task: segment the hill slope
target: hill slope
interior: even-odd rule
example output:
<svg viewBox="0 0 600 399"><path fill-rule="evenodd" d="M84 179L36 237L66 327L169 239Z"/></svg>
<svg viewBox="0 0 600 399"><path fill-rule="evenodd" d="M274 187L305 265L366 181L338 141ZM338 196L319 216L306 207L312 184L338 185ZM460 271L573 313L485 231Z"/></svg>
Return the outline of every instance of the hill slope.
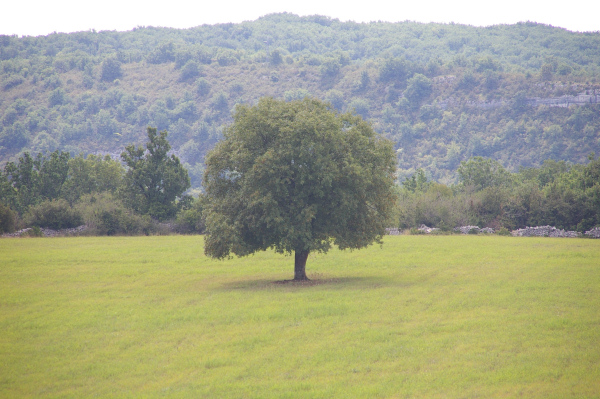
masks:
<svg viewBox="0 0 600 399"><path fill-rule="evenodd" d="M171 143L190 171L194 186L199 187L204 153L218 140L237 103L252 103L264 95L292 99L308 95L328 99L338 110L354 110L371 121L377 130L397 143L401 178L421 166L438 181L453 182L457 163L477 154L500 160L508 169L538 165L547 157L582 163L591 151L600 152L600 114L596 96L600 93L600 33L575 33L545 25L526 23L480 28L451 24L387 23L345 23L319 16L301 17L286 13L270 15L250 22L199 27L185 30L145 27L126 32L84 32L33 37L0 37L0 163L16 158L23 151L48 151L59 149L75 153L106 152L117 156L127 143L143 143L146 125L168 130Z"/></svg>

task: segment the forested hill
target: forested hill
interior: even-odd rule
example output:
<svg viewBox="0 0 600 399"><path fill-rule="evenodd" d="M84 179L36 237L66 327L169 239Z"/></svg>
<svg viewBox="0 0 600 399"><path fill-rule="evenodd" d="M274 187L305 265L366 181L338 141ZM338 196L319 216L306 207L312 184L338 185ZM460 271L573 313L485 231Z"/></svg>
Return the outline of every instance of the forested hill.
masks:
<svg viewBox="0 0 600 399"><path fill-rule="evenodd" d="M364 23L342 22L321 16L299 17L285 12L238 24L206 25L184 30L140 27L128 32L93 31L35 37L0 36L0 164L18 158L20 153L61 150L77 153L119 153L127 143L144 143L147 125L168 130L171 144L190 172L193 186L199 186L204 154L220 138L223 127L231 121L231 113L237 103L253 103L263 95L291 99L314 96L328 100L339 110L353 110L372 122L376 130L396 142L401 179L419 167L441 182L453 182L459 161L478 155L497 159L510 170L538 165L547 158L583 163L591 151L600 152L600 33L577 33L532 22L480 28L455 24L387 23Z"/></svg>

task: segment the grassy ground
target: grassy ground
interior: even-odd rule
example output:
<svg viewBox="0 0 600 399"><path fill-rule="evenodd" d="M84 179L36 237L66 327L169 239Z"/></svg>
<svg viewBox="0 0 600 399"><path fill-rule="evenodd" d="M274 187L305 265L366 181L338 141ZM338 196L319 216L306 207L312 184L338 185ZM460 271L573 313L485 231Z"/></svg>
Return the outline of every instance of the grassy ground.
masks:
<svg viewBox="0 0 600 399"><path fill-rule="evenodd" d="M333 251L326 255L310 255L307 268L315 283L301 285L275 283L293 276L293 259L269 252L241 259L213 262L202 255L202 237L149 237L22 239L0 239L0 397L98 397L357 398L482 398L505 397L548 398L591 398L600 396L600 240L463 236L387 236L384 246L353 252Z"/></svg>

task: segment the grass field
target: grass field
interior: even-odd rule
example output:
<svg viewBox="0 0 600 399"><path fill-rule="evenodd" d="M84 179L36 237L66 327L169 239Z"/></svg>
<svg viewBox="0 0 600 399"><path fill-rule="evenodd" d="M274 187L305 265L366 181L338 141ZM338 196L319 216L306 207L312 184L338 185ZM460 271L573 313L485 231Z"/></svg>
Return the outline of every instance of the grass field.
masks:
<svg viewBox="0 0 600 399"><path fill-rule="evenodd" d="M277 283L293 276L293 258L267 252L246 258L215 262L202 255L203 238L198 236L0 239L0 398L166 397L204 398L600 398L600 240L471 236L390 236L383 245L360 251L310 255L306 268L314 283L303 285Z"/></svg>

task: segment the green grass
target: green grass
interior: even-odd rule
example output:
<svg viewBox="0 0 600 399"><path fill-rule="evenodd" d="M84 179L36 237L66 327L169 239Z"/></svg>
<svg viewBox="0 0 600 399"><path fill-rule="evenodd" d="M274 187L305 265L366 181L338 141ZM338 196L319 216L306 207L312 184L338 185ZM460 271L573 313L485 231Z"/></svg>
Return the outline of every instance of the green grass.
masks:
<svg viewBox="0 0 600 399"><path fill-rule="evenodd" d="M267 252L240 259L213 261L202 255L203 237L157 237L0 239L0 398L162 397L295 398L479 398L509 397L546 398L596 398L600 396L600 241L579 239L523 238L488 236L387 236L384 246L351 252L333 251L326 255L310 255L306 270L316 282L306 285L276 283L293 276L293 258Z"/></svg>

